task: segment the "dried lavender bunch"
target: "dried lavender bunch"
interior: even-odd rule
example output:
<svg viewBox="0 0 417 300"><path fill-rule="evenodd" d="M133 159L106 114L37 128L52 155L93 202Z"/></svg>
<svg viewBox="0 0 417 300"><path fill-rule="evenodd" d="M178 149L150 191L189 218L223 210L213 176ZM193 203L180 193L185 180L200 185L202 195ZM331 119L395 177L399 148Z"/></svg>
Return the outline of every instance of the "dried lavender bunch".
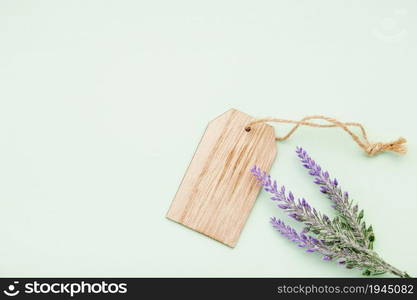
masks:
<svg viewBox="0 0 417 300"><path fill-rule="evenodd" d="M284 186L278 188L277 182L272 180L270 176L255 166L251 169L252 173L263 186L266 191L272 194L271 200L279 202L277 206L287 212L290 217L306 225L300 234L279 219L271 218L271 222L274 228L300 247L306 248L306 252L316 252L322 255L323 260L337 260L339 264L344 265L350 269L354 268L363 270L363 275L377 275L389 272L401 277L411 277L405 272L401 271L384 261L372 248L374 237L373 231L371 226L367 228L363 218L363 211L359 212L357 205L353 205L347 193L342 193L336 179L330 179L328 172L322 171L321 167L312 160L302 148L297 148L296 151L302 162L311 175L315 177L315 183L319 184L321 189L334 203L334 207L338 214L334 219L330 219L327 215L320 213L307 202L304 198L296 200L292 192L287 192Z"/></svg>

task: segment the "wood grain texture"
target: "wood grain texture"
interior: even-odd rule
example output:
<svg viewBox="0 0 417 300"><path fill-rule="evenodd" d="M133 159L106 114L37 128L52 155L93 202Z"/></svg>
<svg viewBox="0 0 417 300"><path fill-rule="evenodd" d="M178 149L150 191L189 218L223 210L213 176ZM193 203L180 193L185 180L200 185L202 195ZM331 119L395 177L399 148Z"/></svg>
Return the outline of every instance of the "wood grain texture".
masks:
<svg viewBox="0 0 417 300"><path fill-rule="evenodd" d="M274 130L270 125L264 124L255 125L249 133L244 130L246 124L254 119L250 116L235 109L231 109L209 123L183 179L167 214L168 218L206 235L231 247L235 246L259 192L260 188L255 179L250 173L251 166L256 165L268 172L276 156L276 146Z"/></svg>

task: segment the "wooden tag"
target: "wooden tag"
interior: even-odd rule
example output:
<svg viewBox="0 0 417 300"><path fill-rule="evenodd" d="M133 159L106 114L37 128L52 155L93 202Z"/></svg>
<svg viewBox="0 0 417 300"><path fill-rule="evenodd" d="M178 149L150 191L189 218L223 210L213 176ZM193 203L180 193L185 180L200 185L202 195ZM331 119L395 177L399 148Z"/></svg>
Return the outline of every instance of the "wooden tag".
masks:
<svg viewBox="0 0 417 300"><path fill-rule="evenodd" d="M231 109L209 123L183 179L167 214L168 218L206 235L231 247L235 246L245 223L257 197L260 187L249 171L255 164L263 170L268 172L276 156L276 146L274 130L269 124L256 124L249 133L245 131L245 127L253 118L235 109Z"/></svg>

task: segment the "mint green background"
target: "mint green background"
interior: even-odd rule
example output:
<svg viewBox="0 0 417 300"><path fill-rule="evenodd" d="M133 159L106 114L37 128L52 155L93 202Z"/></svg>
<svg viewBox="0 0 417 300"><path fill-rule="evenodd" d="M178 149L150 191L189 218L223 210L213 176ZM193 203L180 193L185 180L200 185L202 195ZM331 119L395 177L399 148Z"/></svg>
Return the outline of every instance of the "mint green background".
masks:
<svg viewBox="0 0 417 300"><path fill-rule="evenodd" d="M404 156L385 154L369 159L341 130L303 128L288 141L278 144L278 155L271 174L301 197L305 197L316 207L330 213L329 201L320 195L293 152L297 144L305 147L315 159L334 175L365 211L366 220L375 227L376 249L388 262L417 276L416 246L417 176L416 86L417 68L417 1L274 1L4 1L0 2L0 276L359 276L359 272L346 270L330 262L322 262L318 256L305 253L272 230L268 222L270 216L287 217L261 192L236 248L232 249L166 219L165 214L208 121L232 107L258 117L272 116L295 119L312 114L325 114L347 121L364 122L373 141L387 141L402 136L408 138L409 153ZM275 128L278 136L284 134L290 127L280 125Z"/></svg>

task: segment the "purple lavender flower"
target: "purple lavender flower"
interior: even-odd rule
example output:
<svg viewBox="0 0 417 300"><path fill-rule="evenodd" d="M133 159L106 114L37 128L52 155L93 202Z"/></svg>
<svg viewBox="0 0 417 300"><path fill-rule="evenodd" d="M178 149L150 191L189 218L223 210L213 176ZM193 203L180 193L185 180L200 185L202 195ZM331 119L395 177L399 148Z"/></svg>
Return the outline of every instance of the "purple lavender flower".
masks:
<svg viewBox="0 0 417 300"><path fill-rule="evenodd" d="M307 153L303 148L297 146L296 152L304 167L310 171L308 173L314 177L314 183L320 186L320 191L328 197L333 203L331 207L338 211L340 220L343 224L342 225L351 231L354 235L359 244L368 248L372 249L375 238L374 234L370 229L371 227L366 228L361 221L362 218L358 218L357 210L358 210L357 206L352 206L352 201L349 200L349 196L347 192L343 193L336 178L331 179L329 173L321 168Z"/></svg>
<svg viewBox="0 0 417 300"><path fill-rule="evenodd" d="M407 273L401 271L384 261L371 249L374 238L372 226L367 227L363 221L363 211L358 212L358 206L351 203L347 191L343 194L336 179L331 179L328 171L323 171L319 165L307 155L306 151L301 148L297 148L297 153L305 167L309 170L309 174L315 177L314 182L319 185L321 192L327 195L334 202L333 206L339 214L335 218L331 219L326 215L319 212L314 208L303 198L296 200L292 191L287 192L284 186L278 188L277 182L271 179L270 175L255 166L250 171L268 193L272 194L271 200L278 202L277 206L286 212L288 216L299 222L303 222L305 226L300 233L275 217L271 218L272 226L283 235L300 247L306 248L306 252L315 252L320 253L325 261L337 259L339 264L351 269L356 268L364 270L363 275L376 275L390 272L401 277L410 277Z"/></svg>
<svg viewBox="0 0 417 300"><path fill-rule="evenodd" d="M306 248L305 251L310 253L317 252L322 254L324 260L331 260L331 256L328 254L332 252L320 241L309 235L305 235L303 232L299 234L297 231L288 225L287 225L282 221L273 217L271 219L271 223L274 228L284 236L287 237L291 241L297 244L297 246L302 248Z"/></svg>
<svg viewBox="0 0 417 300"><path fill-rule="evenodd" d="M278 202L277 206L282 209L287 211L289 216L295 220L300 222L304 222L309 221L309 223L318 225L322 221L317 219L317 217L314 213L314 211L304 198L296 201L294 195L290 190L287 194L285 187L283 185L279 190L276 180L272 181L270 176L266 172L262 172L258 167L254 166L251 170L252 173L259 182L265 188L263 189L273 195L270 199Z"/></svg>

